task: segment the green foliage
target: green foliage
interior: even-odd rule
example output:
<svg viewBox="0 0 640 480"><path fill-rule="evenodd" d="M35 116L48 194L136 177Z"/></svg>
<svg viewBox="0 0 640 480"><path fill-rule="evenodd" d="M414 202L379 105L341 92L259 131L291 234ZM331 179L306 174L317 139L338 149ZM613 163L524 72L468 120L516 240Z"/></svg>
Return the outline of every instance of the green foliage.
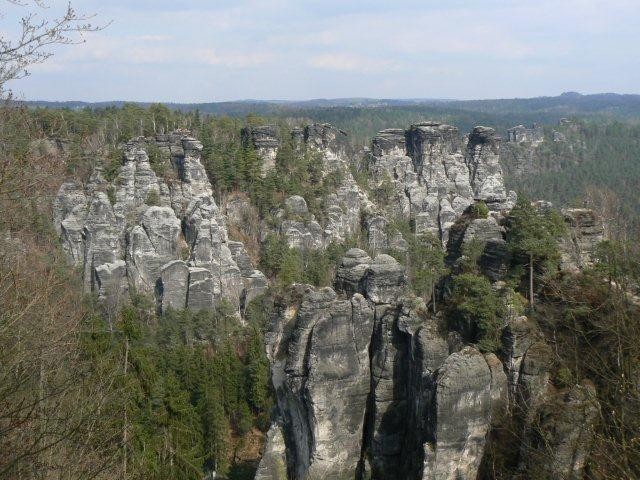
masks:
<svg viewBox="0 0 640 480"><path fill-rule="evenodd" d="M260 263L260 267L266 275L276 280L276 286L283 288L294 283L305 283L317 286L327 286L331 284L336 266L338 261L348 249L355 245L352 239L341 244L332 243L323 250L289 248L285 239L275 234L270 234L264 243Z"/></svg>
<svg viewBox="0 0 640 480"><path fill-rule="evenodd" d="M575 384L575 380L573 375L570 369L566 367L562 367L556 371L554 380L557 385L563 388L570 387Z"/></svg>
<svg viewBox="0 0 640 480"><path fill-rule="evenodd" d="M539 212L526 197L521 195L510 213L508 221L507 241L511 252L516 255L532 256L536 259L545 260L556 260L558 255L556 241L565 231L563 221L555 210L547 210L543 212Z"/></svg>
<svg viewBox="0 0 640 480"><path fill-rule="evenodd" d="M529 277L529 300L533 307L534 290L533 286L536 273L552 273L556 267L559 260L558 239L566 233L566 227L561 217L555 210L547 209L542 212L535 208L525 196L521 195L509 216L507 226L507 244L512 257L512 275L522 275L522 266L527 265Z"/></svg>
<svg viewBox="0 0 640 480"><path fill-rule="evenodd" d="M116 190L114 186L113 185L109 185L106 190L106 194L112 206L116 203Z"/></svg>
<svg viewBox="0 0 640 480"><path fill-rule="evenodd" d="M122 150L119 149L115 149L110 151L106 159L105 157L103 168L103 176L108 182L112 182L117 176L119 172L122 165L122 159L124 154Z"/></svg>
<svg viewBox="0 0 640 480"><path fill-rule="evenodd" d="M167 169L167 162L163 156L161 151L157 145L153 142L150 142L147 148L147 151L150 165L153 170L157 176L162 178L165 174Z"/></svg>
<svg viewBox="0 0 640 480"><path fill-rule="evenodd" d="M408 273L411 286L416 294L424 298L433 297L434 288L438 282L448 271L444 263L445 253L442 246L442 242L432 234L408 235L409 249ZM431 301L435 301L434 297Z"/></svg>
<svg viewBox="0 0 640 480"><path fill-rule="evenodd" d="M159 206L160 204L160 196L157 190L150 190L147 195L147 197L145 203L150 206Z"/></svg>
<svg viewBox="0 0 640 480"><path fill-rule="evenodd" d="M486 219L489 214L489 209L484 201L476 201L470 208L470 212L473 218L478 219Z"/></svg>
<svg viewBox="0 0 640 480"><path fill-rule="evenodd" d="M464 336L472 341L476 341L480 350L484 352L494 352L499 349L501 342L501 333L505 323L508 311L504 299L493 289L489 280L482 276L466 273L456 276L453 280L452 292L449 304L449 315L453 324Z"/></svg>
<svg viewBox="0 0 640 480"><path fill-rule="evenodd" d="M615 192L619 204L618 221L623 221L637 228L640 211L640 198L637 194L637 188L640 177L640 164L637 160L640 150L640 125L636 122L626 122L609 118L577 122L577 132L557 127L553 128L562 131L567 137L568 142L554 142L548 139L533 151L534 174L519 176L514 174L508 175L506 179L508 187L525 193L532 198L543 198L557 205L583 204L589 188L595 187ZM506 155L503 164L509 168L511 161Z"/></svg>
<svg viewBox="0 0 640 480"><path fill-rule="evenodd" d="M462 250L462 255L460 259L460 266L463 272L468 273L472 273L479 274L479 265L478 263L483 253L485 246L484 242L480 241L476 238L472 238L471 241L464 243Z"/></svg>
<svg viewBox="0 0 640 480"><path fill-rule="evenodd" d="M84 335L83 349L96 362L119 370L118 387L121 392L108 407L112 418L119 421L127 457L129 478L200 479L207 470L216 470L219 475L225 475L233 465L231 453L234 442L248 434L256 426L264 427L272 404L268 363L262 344L261 325L255 325L247 330L242 329L230 306L223 304L214 312L169 311L155 321L146 304L139 302L122 310L114 334L104 332L103 324L96 317L89 327L93 333Z"/></svg>

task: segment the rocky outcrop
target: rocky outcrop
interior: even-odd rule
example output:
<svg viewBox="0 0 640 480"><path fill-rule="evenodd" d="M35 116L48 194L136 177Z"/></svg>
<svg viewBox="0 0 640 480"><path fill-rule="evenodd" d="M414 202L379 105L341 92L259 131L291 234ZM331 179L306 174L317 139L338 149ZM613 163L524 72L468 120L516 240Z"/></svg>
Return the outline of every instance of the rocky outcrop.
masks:
<svg viewBox="0 0 640 480"><path fill-rule="evenodd" d="M474 128L468 138L466 162L469 169L470 181L475 199L484 201L490 209L497 210L501 209L508 198L504 185L499 159L499 148L500 138L496 135L495 130L489 127L478 126Z"/></svg>
<svg viewBox="0 0 640 480"><path fill-rule="evenodd" d="M604 229L602 223L597 217L594 211L590 209L575 209L563 209L562 213L568 232L560 243L561 263L561 269L569 271L577 271L586 267L592 266L596 258L597 248L598 244L604 240Z"/></svg>
<svg viewBox="0 0 640 480"><path fill-rule="evenodd" d="M280 146L280 140L278 136L278 127L271 125L266 125L262 126L252 126L246 127L241 130L241 137L244 148L253 148L261 161L261 173L263 177L271 170L275 168L277 152Z"/></svg>
<svg viewBox="0 0 640 480"><path fill-rule="evenodd" d="M397 479L417 478L434 479L474 479L483 455L485 439L493 413L506 398L506 377L495 356L485 356L472 347L451 347L436 318L428 316L424 302L407 295L403 267L389 255L378 255L373 261L363 250L351 249L342 260L336 275L334 288L317 289L301 285L294 286L286 300L276 306L266 337L278 402L277 419L269 438L282 426L286 451L289 479L333 479L356 478Z"/></svg>
<svg viewBox="0 0 640 480"><path fill-rule="evenodd" d="M503 279L507 269L508 252L505 237L505 228L501 226L496 218L492 216L485 218L475 218L471 211L466 211L451 228L447 245L447 262L457 271L460 262L466 260L469 255L477 255L478 266L481 272L494 282Z"/></svg>
<svg viewBox="0 0 640 480"><path fill-rule="evenodd" d="M272 377L278 400L278 410L283 422L288 449L287 456L290 478L325 478L330 479L353 478L359 461L369 381L368 347L373 321L373 310L359 293L348 299L342 299L330 288L317 290L301 286L299 303L281 307L290 316L286 329L279 322L287 322L287 315L277 318L275 327L287 332L278 338L278 342L270 345L270 351L278 352L272 359Z"/></svg>
<svg viewBox="0 0 640 480"><path fill-rule="evenodd" d="M516 478L531 478L533 474L547 478L558 478L572 480L584 479L584 471L588 454L593 440L593 433L599 409L594 387L589 381L582 385L577 385L556 394L536 412L532 430L521 454L520 473Z"/></svg>
<svg viewBox="0 0 640 480"><path fill-rule="evenodd" d="M321 154L324 167L323 172L327 173L339 170L342 165L349 162L349 145L347 139L347 133L329 124L314 123L310 125L305 126L303 132L303 137L306 147L315 150Z"/></svg>
<svg viewBox="0 0 640 480"><path fill-rule="evenodd" d="M438 236L446 244L451 226L475 200L484 200L495 212L510 208L514 199L513 194L506 195L499 160L499 139L493 130L485 127L476 127L465 143L455 127L435 122L423 122L411 126L408 130L392 129L381 131L373 140L368 166L373 179L373 188L379 188L386 182L391 193L386 210L388 217L398 216L414 222L416 234L427 232Z"/></svg>
<svg viewBox="0 0 640 480"><path fill-rule="evenodd" d="M508 141L515 143L527 143L535 146L544 141L544 130L541 124L533 123L530 128L528 128L522 125L515 126L508 130Z"/></svg>
<svg viewBox="0 0 640 480"><path fill-rule="evenodd" d="M266 288L266 278L252 267L244 249L228 239L224 218L213 199L211 186L200 160L201 144L183 131L167 135L158 135L153 139L138 138L125 145L121 166L114 179L106 179L100 164L85 185L72 182L62 185L54 203L54 221L64 249L71 263L83 269L86 292L96 292L101 299L116 302L125 301L131 292L155 295L160 309L174 308L213 309L223 298L238 307ZM154 159L155 165L161 164L169 171L161 179L151 166L147 152L148 143L153 143L161 153L161 158Z"/></svg>
<svg viewBox="0 0 640 480"><path fill-rule="evenodd" d="M288 480L287 472L286 447L281 425L277 424L273 424L268 431L266 442L261 459L254 477L255 480Z"/></svg>
<svg viewBox="0 0 640 480"><path fill-rule="evenodd" d="M308 210L307 199L297 194L285 199L284 207L274 212L274 218L276 222L276 231L287 239L289 247L294 248L323 249L333 242L338 244L359 233L363 216L373 212L375 208L365 192L355 181L350 170L353 154L348 144L345 133L328 124L314 124L306 126L303 130L295 129L291 134L298 148L318 157L314 161L321 162L323 176L333 174L341 181L321 201L318 218Z"/></svg>

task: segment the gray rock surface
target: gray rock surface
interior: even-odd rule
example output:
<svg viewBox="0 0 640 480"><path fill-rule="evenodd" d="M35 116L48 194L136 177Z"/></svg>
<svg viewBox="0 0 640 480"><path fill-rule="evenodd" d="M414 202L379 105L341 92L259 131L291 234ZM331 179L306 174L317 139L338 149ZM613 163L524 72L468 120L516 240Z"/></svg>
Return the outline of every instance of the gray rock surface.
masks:
<svg viewBox="0 0 640 480"><path fill-rule="evenodd" d="M576 271L586 267L591 267L596 259L596 253L598 244L604 240L604 228L593 210L573 208L561 210L567 227L568 233L560 242L561 263L560 267L564 270L571 271Z"/></svg>
<svg viewBox="0 0 640 480"><path fill-rule="evenodd" d="M438 419L433 444L425 444L423 480L475 480L484 450L485 438L490 426L492 402L491 386L492 380L491 371L483 355L472 347L465 347L462 351L452 354L445 362L438 374L436 386L435 414Z"/></svg>
<svg viewBox="0 0 640 480"><path fill-rule="evenodd" d="M440 237L446 244L451 226L475 200L485 200L493 211L511 208L514 198L505 191L499 159L499 140L492 129L477 126L465 142L455 127L435 122L423 122L411 126L408 130L391 129L380 131L373 140L368 167L374 179L372 187L379 188L386 184L392 191L392 197L385 209L387 218L399 217L414 220L416 233L428 232Z"/></svg>
<svg viewBox="0 0 640 480"><path fill-rule="evenodd" d="M282 426L278 423L273 423L270 428L267 434L267 438L260 462L254 477L255 480L288 480L287 472L286 453L286 447L282 430Z"/></svg>
<svg viewBox="0 0 640 480"><path fill-rule="evenodd" d="M278 137L278 130L277 126L271 125L246 127L242 129L241 134L242 141L244 146L254 148L258 157L262 160L261 171L263 178L271 170L275 167L277 153L280 145L280 141Z"/></svg>
<svg viewBox="0 0 640 480"><path fill-rule="evenodd" d="M263 291L267 283L263 275L252 267L243 247L229 241L224 218L213 198L211 185L200 160L201 142L180 131L149 139L139 138L125 144L120 170L112 181L106 180L99 164L86 184L67 183L62 185L54 202L54 222L69 261L83 270L85 291L96 292L100 299L112 301L127 301L130 292L155 295L159 308L214 308L222 298L239 307ZM153 142L163 155L156 162L163 162L168 170L164 178L157 177L150 163L146 148Z"/></svg>
<svg viewBox="0 0 640 480"><path fill-rule="evenodd" d="M527 143L535 146L544 141L544 131L542 125L534 123L528 128L522 125L515 126L508 130L508 141L516 143Z"/></svg>
<svg viewBox="0 0 640 480"><path fill-rule="evenodd" d="M578 480L584 478L584 471L588 454L593 440L594 429L599 410L599 406L593 385L587 382L583 385L576 385L564 392L560 392L538 410L535 422L536 428L527 442L521 456L520 470L525 473L518 478L528 478L532 475L541 475L551 478Z"/></svg>
<svg viewBox="0 0 640 480"><path fill-rule="evenodd" d="M436 319L428 315L424 302L406 295L403 268L389 255L379 255L373 260L362 250L350 249L342 260L336 274L335 289L317 289L300 285L294 286L286 301L278 306L265 336L278 400L277 417L281 419L290 478L309 479L377 478L382 479L474 479L479 467L492 417L507 402L507 377L496 355L484 356L471 346L452 350Z"/></svg>

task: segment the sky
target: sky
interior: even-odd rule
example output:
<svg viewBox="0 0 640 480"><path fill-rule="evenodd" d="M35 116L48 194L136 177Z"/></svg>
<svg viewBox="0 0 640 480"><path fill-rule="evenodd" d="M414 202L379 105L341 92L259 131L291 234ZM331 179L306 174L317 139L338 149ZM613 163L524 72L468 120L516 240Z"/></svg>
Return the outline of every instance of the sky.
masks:
<svg viewBox="0 0 640 480"><path fill-rule="evenodd" d="M56 48L51 59L32 68L30 76L9 85L18 97L34 100L209 102L245 99L275 99L290 100L356 97L387 98L444 98L467 99L529 97L560 94L564 91L640 93L640 0L364 0L71 0L79 12L95 14L94 23L109 26L98 32L87 34L84 43ZM26 7L12 7L2 0L4 16L0 21L0 35L11 38ZM50 8L38 12L43 18L54 16L66 6L66 0L48 0Z"/></svg>

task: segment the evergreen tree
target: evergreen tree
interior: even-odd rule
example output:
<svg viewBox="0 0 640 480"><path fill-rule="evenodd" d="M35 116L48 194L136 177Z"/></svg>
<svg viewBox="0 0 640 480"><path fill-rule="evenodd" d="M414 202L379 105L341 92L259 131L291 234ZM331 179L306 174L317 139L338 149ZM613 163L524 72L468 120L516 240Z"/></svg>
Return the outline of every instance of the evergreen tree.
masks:
<svg viewBox="0 0 640 480"><path fill-rule="evenodd" d="M504 300L492 287L491 283L486 277L469 273L465 273L454 277L450 305L449 315L457 329L461 331L466 338L478 342L478 348L485 352L496 352L501 343L501 335L507 313L507 308Z"/></svg>
<svg viewBox="0 0 640 480"><path fill-rule="evenodd" d="M409 269L411 284L416 293L423 296L426 300L429 295L431 298L433 312L436 313L436 299L435 290L437 283L441 277L445 275L447 271L444 260L445 256L441 241L433 235L429 234L421 234L411 238L409 253Z"/></svg>
<svg viewBox="0 0 640 480"><path fill-rule="evenodd" d="M511 210L508 221L507 236L508 247L516 263L523 257L528 260L529 284L529 304L534 307L534 264L542 264L546 263L548 267L552 266L558 259L557 239L565 232L564 224L558 213L550 209L543 212L538 211L525 196L520 196L515 207Z"/></svg>

